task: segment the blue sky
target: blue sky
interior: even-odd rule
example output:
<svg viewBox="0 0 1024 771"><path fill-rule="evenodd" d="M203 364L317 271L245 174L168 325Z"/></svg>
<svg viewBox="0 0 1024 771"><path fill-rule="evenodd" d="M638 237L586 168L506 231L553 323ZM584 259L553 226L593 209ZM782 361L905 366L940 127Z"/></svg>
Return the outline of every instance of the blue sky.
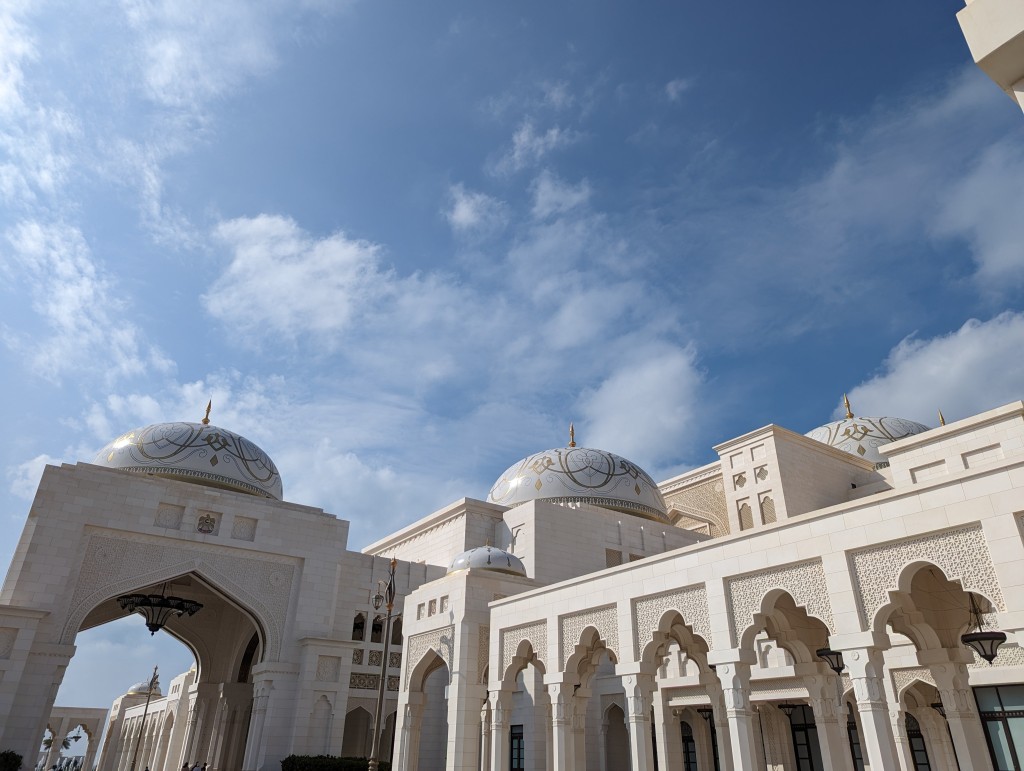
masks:
<svg viewBox="0 0 1024 771"><path fill-rule="evenodd" d="M0 448L0 565L9 562L43 464L85 460L127 428L164 420L198 420L211 397L214 421L264 446L282 470L286 497L350 519L355 549L461 496L482 498L501 470L530 452L563 443L571 419L581 443L625 454L660 479L714 459L711 445L772 421L803 433L835 416L844 390L860 415L898 415L934 425L939 407L951 420L1022 397L1024 158L1021 110L972 65L951 1L851 4L521 2L516 4L277 1L120 0L83 4L13 0L0 9L0 403L9 440ZM135 620L83 634L59 701L103 705L158 664L169 673L186 661L180 647L152 641Z"/></svg>

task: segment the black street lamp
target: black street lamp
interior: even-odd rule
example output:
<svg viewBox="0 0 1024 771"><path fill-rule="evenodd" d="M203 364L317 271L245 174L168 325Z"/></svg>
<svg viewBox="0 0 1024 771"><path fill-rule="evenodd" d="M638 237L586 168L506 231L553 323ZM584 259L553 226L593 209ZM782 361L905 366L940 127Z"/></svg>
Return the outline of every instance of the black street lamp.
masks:
<svg viewBox="0 0 1024 771"><path fill-rule="evenodd" d="M976 632L970 632L961 636L961 642L970 648L991 665L997 654L999 646L1007 641L1007 635L1003 632L998 630L984 631L982 615L978 607L973 593L969 591L968 595L970 603L970 625L976 627Z"/></svg>
<svg viewBox="0 0 1024 771"><path fill-rule="evenodd" d="M122 609L129 613L140 612L144 615L147 627L152 635L164 627L172 614L180 617L186 614L190 617L202 609L203 605L196 601L174 596L166 596L166 582L160 594L131 594L119 596L117 600Z"/></svg>
<svg viewBox="0 0 1024 771"><path fill-rule="evenodd" d="M783 702L776 705L786 716L787 718L791 718L792 714L799 705L797 704L787 702Z"/></svg>
<svg viewBox="0 0 1024 771"><path fill-rule="evenodd" d="M153 692L159 686L158 675L158 667L154 666L153 674L148 683L147 688L147 697L142 718L140 722L130 767L130 771L134 771L135 768L141 740L145 725L145 720L148 713L148 708Z"/></svg>
<svg viewBox="0 0 1024 771"><path fill-rule="evenodd" d="M397 564L397 560L392 558L389 566L387 583L378 580L378 590L372 599L372 604L375 610L380 610L381 606L386 606L386 620L384 630L384 645L372 737L371 754L368 767L368 771L377 771L379 762L380 745L384 699L386 686L392 615L396 591L395 582L395 571Z"/></svg>

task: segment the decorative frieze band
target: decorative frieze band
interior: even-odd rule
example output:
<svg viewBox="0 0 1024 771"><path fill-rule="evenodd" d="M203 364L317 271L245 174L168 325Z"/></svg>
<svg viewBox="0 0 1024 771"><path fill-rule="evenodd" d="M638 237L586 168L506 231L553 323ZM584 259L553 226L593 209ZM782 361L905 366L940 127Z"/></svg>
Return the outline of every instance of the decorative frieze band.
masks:
<svg viewBox="0 0 1024 771"><path fill-rule="evenodd" d="M861 623L864 629L870 629L879 610L890 601L889 592L897 590L900 575L907 566L918 561L930 563L939 568L950 581L958 581L966 591L977 591L989 599L998 610L1005 611L1005 603L980 523L969 526L870 547L851 552L848 557L853 575Z"/></svg>
<svg viewBox="0 0 1024 771"><path fill-rule="evenodd" d="M726 593L730 611L731 633L733 645L739 644L741 635L754 621L753 615L761 611L761 604L765 596L774 589L780 589L790 594L796 605L804 608L808 614L823 621L831 632L835 629L833 615L825 580L824 569L820 560L815 559L780 567L772 568L728 579L726 583Z"/></svg>
<svg viewBox="0 0 1024 771"><path fill-rule="evenodd" d="M619 657L619 641L616 608L613 604L602 608L588 610L559 617L560 651L560 669L564 670L566 662L573 653L576 646L580 641L583 631L588 627L594 627L607 647L615 652L616 657Z"/></svg>

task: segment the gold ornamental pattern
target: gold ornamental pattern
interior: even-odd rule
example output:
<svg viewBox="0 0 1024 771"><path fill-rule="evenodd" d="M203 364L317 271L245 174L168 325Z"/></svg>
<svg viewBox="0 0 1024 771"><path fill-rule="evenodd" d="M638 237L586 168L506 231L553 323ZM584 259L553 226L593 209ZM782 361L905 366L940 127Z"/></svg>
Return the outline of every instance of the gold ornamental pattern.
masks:
<svg viewBox="0 0 1024 771"><path fill-rule="evenodd" d="M93 462L98 465L131 471L199 479L252 494L281 500L283 496L281 477L273 461L260 447L239 435L216 426L185 422L174 422L150 425L124 433L100 451Z"/></svg>
<svg viewBox="0 0 1024 771"><path fill-rule="evenodd" d="M564 502L587 503L629 512L667 523L665 504L657 485L645 471L631 461L606 451L580 447L555 448L533 455L515 464L505 471L491 489L488 499L500 505L513 506L536 499Z"/></svg>

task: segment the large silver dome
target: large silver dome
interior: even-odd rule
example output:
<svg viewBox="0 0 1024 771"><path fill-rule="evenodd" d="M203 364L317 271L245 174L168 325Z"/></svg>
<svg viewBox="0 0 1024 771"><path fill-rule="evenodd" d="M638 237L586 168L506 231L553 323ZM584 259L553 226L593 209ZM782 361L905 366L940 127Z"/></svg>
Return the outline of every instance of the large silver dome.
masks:
<svg viewBox="0 0 1024 771"><path fill-rule="evenodd" d="M572 446L547 450L530 456L506 469L488 493L488 501L508 507L513 507L532 500L546 500L558 503L585 503L668 523L666 504L657 486L645 471L630 461L607 451Z"/></svg>
<svg viewBox="0 0 1024 771"><path fill-rule="evenodd" d="M280 500L283 496L283 485L275 464L261 448L238 434L216 426L202 423L174 422L150 425L126 432L101 449L92 462L97 465L129 471L164 476Z"/></svg>

